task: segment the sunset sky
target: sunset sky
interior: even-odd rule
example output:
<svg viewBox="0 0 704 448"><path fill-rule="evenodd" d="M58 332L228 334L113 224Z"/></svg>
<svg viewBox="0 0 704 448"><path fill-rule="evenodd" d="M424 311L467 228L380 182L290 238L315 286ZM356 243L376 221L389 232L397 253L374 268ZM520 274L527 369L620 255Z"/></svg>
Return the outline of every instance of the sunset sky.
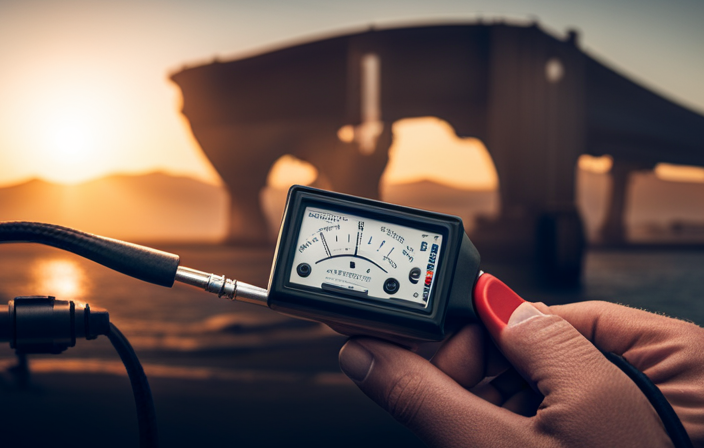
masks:
<svg viewBox="0 0 704 448"><path fill-rule="evenodd" d="M227 59L300 41L377 26L500 18L526 22L536 17L545 29L562 37L568 28L580 29L583 49L647 86L691 108L704 113L704 59L701 52L704 47L704 2L699 0L639 1L479 0L475 1L439 0L434 2L369 0L341 1L131 1L0 1L0 187L15 184L37 176L50 181L74 183L113 173L140 173L159 170L217 183L219 179L193 140L179 112L180 92L167 76L184 66L211 61L215 57ZM386 180L405 180L428 175L392 166Z"/></svg>

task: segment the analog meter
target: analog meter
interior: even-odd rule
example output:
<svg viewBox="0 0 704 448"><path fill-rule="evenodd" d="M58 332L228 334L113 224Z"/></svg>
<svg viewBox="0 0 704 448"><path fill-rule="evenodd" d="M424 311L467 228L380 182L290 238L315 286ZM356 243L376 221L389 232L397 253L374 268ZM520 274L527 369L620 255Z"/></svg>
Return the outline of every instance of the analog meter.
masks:
<svg viewBox="0 0 704 448"><path fill-rule="evenodd" d="M472 290L479 271L479 254L466 235L460 218L306 187L294 186L290 191L279 236L269 287L268 304L271 308L288 314L353 328L367 333L396 335L431 340L440 340L457 325L473 317Z"/></svg>

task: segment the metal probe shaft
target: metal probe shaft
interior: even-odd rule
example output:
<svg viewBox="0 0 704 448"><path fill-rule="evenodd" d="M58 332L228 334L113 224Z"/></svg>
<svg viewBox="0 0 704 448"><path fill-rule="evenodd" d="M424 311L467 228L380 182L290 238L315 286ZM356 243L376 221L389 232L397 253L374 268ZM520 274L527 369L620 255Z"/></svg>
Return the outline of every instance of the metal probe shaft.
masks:
<svg viewBox="0 0 704 448"><path fill-rule="evenodd" d="M231 300L235 300L265 306L267 306L268 290L236 280L229 279L224 276L220 276L185 267L179 266L176 273L175 280L176 281L197 287L211 293L216 294L220 297L225 297Z"/></svg>

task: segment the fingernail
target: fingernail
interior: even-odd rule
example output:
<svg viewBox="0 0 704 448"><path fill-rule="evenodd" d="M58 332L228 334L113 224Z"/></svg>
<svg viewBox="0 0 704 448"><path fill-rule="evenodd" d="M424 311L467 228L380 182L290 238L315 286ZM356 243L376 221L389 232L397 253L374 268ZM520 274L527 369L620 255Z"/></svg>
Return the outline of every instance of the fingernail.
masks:
<svg viewBox="0 0 704 448"><path fill-rule="evenodd" d="M524 302L515 309L511 315L508 322L509 327L515 326L528 320L532 318L545 315L536 308L529 302Z"/></svg>
<svg viewBox="0 0 704 448"><path fill-rule="evenodd" d="M341 370L351 379L357 382L363 381L367 376L371 368L373 361L373 357L371 353L354 340L350 340L342 348L339 355L339 362Z"/></svg>

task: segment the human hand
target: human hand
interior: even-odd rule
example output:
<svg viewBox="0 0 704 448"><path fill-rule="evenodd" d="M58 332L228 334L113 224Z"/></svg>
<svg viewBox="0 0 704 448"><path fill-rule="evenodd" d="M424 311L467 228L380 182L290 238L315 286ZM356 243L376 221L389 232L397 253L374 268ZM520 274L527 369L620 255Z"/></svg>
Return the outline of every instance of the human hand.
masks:
<svg viewBox="0 0 704 448"><path fill-rule="evenodd" d="M505 355L500 354L480 325L468 325L443 344L431 362L397 346L370 338L352 339L340 352L341 367L365 393L413 431L430 446L672 446L661 422L645 397L630 379L607 360L584 336L594 341L599 348L621 354L658 385L676 410L696 447L704 445L704 330L695 325L607 303L592 302L549 308L541 304L523 304L515 311L507 327L493 337ZM515 372L519 372L533 384L540 394L527 387Z"/></svg>

